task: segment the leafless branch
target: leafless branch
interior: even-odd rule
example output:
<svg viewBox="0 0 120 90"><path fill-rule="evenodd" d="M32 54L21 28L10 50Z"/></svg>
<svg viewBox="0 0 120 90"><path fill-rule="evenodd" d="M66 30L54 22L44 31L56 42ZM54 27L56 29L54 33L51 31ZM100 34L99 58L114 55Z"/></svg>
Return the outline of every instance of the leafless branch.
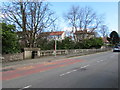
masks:
<svg viewBox="0 0 120 90"><path fill-rule="evenodd" d="M29 42L30 46L31 47L35 47L34 43L35 43L37 39L36 38L36 34L37 36L38 32L40 32L46 28L50 27L50 24L51 26L54 21L55 23L56 18L53 17L54 13L49 9L49 4L38 0L40 2L31 2L28 0L15 0L14 2L10 2L8 6L8 3L3 5L5 7L1 8L4 15L5 17L3 18L7 21L15 23L15 26L16 24L18 28L22 28L20 29L24 32L23 35L25 39L25 42Z"/></svg>

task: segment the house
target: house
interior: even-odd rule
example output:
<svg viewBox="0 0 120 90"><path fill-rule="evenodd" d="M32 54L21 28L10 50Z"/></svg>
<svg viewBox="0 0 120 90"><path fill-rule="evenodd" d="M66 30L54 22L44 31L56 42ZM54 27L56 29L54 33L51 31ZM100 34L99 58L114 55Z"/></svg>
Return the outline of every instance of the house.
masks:
<svg viewBox="0 0 120 90"><path fill-rule="evenodd" d="M49 40L53 40L54 39L59 40L63 40L65 37L65 32L63 31L56 31L54 32L44 32L39 34L39 37L46 38Z"/></svg>
<svg viewBox="0 0 120 90"><path fill-rule="evenodd" d="M109 40L108 42L107 37L103 37L102 39L104 43L104 44L108 45L109 44Z"/></svg>
<svg viewBox="0 0 120 90"><path fill-rule="evenodd" d="M92 32L85 30L81 30L79 31L75 31L73 34L74 40L78 42L83 40L84 39L89 39L95 37L95 33L93 32Z"/></svg>
<svg viewBox="0 0 120 90"><path fill-rule="evenodd" d="M63 40L65 37L65 31L56 31L54 32L43 32L39 34L37 33L35 36L36 39L43 38L47 38L47 40L53 40L54 39L59 40ZM20 31L16 32L18 39L19 37L19 42L21 46L25 47L27 43L28 48L29 47L31 38L31 36L33 33L33 31L29 31L23 32L24 31ZM27 38L24 36L27 35Z"/></svg>
<svg viewBox="0 0 120 90"><path fill-rule="evenodd" d="M25 47L27 44L28 48L30 43L29 41L31 38L31 36L33 31L29 31L27 30L26 32L20 31L16 32L17 36L19 39L20 46ZM26 36L25 37L25 35L26 35Z"/></svg>

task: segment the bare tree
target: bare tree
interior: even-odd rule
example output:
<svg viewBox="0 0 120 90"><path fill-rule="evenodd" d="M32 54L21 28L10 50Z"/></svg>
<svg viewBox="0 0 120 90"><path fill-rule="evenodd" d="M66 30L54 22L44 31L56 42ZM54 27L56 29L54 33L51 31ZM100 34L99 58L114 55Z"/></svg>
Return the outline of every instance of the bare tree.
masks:
<svg viewBox="0 0 120 90"><path fill-rule="evenodd" d="M78 13L79 7L72 6L70 10L66 15L65 13L65 19L68 19L65 21L68 21L70 25L71 27L72 25L72 30L73 30L77 31L77 27Z"/></svg>
<svg viewBox="0 0 120 90"><path fill-rule="evenodd" d="M102 36L103 37L107 37L108 35L108 27L105 25L101 25L100 28L100 30L99 30Z"/></svg>
<svg viewBox="0 0 120 90"><path fill-rule="evenodd" d="M68 20L70 27L71 25L74 31L81 30L85 30L90 29L91 32L95 32L93 31L98 28L98 26L102 23L102 19L98 16L97 15L94 11L92 11L94 10L89 7L81 8L78 6L72 6L72 7L69 12L65 14L65 19L67 19L67 22Z"/></svg>
<svg viewBox="0 0 120 90"><path fill-rule="evenodd" d="M49 27L50 27L50 25L57 19L53 17L54 13L55 12L52 12L49 8L49 4L38 0L38 2L31 2L28 0L21 0L12 2L5 4L7 3L4 3L1 9L4 16L3 19L9 23L12 23L16 25L17 27L17 29L22 30L24 38L24 41L26 45L26 47L33 47L37 46L35 44L37 39L36 35L37 35L43 31L45 29ZM28 42L29 44L29 45L27 44Z"/></svg>

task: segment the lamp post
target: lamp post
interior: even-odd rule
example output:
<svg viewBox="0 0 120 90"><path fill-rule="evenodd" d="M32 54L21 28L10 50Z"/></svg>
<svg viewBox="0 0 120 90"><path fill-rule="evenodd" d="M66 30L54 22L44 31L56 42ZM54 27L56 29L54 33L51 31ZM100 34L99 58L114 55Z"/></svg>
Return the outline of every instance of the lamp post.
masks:
<svg viewBox="0 0 120 90"><path fill-rule="evenodd" d="M56 56L56 46L57 48L56 44L57 46L56 38L55 36L55 58Z"/></svg>

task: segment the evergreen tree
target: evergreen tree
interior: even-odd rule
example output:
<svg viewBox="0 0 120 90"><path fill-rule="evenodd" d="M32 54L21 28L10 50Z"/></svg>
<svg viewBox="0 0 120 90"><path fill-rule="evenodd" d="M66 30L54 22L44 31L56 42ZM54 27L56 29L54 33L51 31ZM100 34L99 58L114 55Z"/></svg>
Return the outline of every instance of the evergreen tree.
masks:
<svg viewBox="0 0 120 90"><path fill-rule="evenodd" d="M115 45L119 43L120 40L119 37L118 33L116 31L112 31L110 34L110 39L111 43Z"/></svg>
<svg viewBox="0 0 120 90"><path fill-rule="evenodd" d="M15 26L13 25L8 25L5 23L0 23L0 25L3 27L0 29L2 32L2 52L3 54L14 53L19 52L19 45L17 36L15 32Z"/></svg>

